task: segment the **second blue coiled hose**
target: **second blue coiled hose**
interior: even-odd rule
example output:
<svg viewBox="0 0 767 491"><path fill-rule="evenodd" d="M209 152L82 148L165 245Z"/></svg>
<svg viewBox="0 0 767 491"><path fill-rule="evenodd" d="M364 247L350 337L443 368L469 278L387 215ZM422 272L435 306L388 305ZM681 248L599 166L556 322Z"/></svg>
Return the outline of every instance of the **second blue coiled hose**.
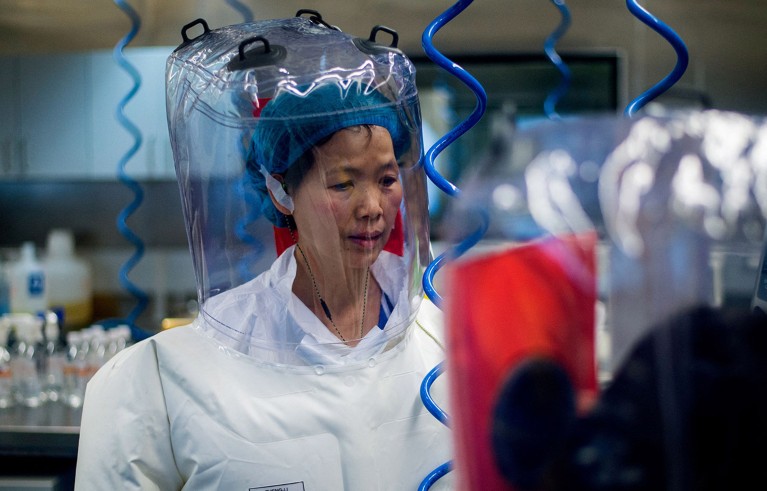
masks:
<svg viewBox="0 0 767 491"><path fill-rule="evenodd" d="M426 54L431 60L467 85L477 97L477 102L471 114L427 150L423 158L424 167L427 175L438 188L452 197L458 197L459 189L440 174L436 169L434 163L438 155L448 146L477 123L486 111L487 97L484 89L480 83L464 69L446 57L435 48L432 40L437 31L457 16L471 4L474 0L460 0L428 24L422 36L422 45Z"/></svg>
<svg viewBox="0 0 767 491"><path fill-rule="evenodd" d="M676 83L682 76L686 70L689 60L688 52L685 44L679 35L675 33L672 29L645 9L635 0L627 0L627 7L631 13L641 21L659 34L671 44L677 55L677 61L674 68L669 74L656 84L629 103L624 112L626 116L633 117L637 111L666 91Z"/></svg>
<svg viewBox="0 0 767 491"><path fill-rule="evenodd" d="M253 19L253 14L250 8L241 2L237 0L226 0L226 3L235 10L243 16L243 22L251 22Z"/></svg>
<svg viewBox="0 0 767 491"><path fill-rule="evenodd" d="M255 274L251 267L263 253L264 248L262 243L248 230L248 226L261 216L259 209L259 204L249 192L249 179L245 173L242 178L232 183L235 195L241 197L245 207L235 225L235 233L238 239L250 250L237 264L238 279L243 282L253 278ZM243 22L251 22L254 18L252 10L248 6L237 0L225 0L225 3L241 15ZM241 142L239 152L247 159L249 149Z"/></svg>
<svg viewBox="0 0 767 491"><path fill-rule="evenodd" d="M463 82L476 95L476 105L471 114L443 136L425 152L422 161L426 173L430 180L441 190L452 197L459 197L460 189L441 175L435 167L435 161L437 157L445 148L478 123L486 111L487 97L485 90L477 80L459 65L451 61L436 49L433 44L433 38L437 31L453 19L471 4L474 0L460 0L428 25L422 36L422 45L427 56L438 65ZM454 256L458 252L462 253L475 244L461 244L458 248L444 253L429 264L424 274L423 283L425 294L440 308L442 304L442 299L432 284L434 276L441 267L448 256Z"/></svg>
<svg viewBox="0 0 767 491"><path fill-rule="evenodd" d="M139 207L143 201L143 190L139 183L133 179L126 173L125 168L130 159L137 153L142 144L142 134L138 127L130 121L125 114L125 106L137 93L141 85L141 79L140 75L133 65L128 62L124 55L124 48L134 39L140 28L141 22L139 15L128 3L122 0L113 1L131 20L131 29L117 44L113 51L113 57L117 64L129 74L133 81L133 86L119 103L115 113L118 121L133 137L134 143L118 162L117 174L118 180L133 192L134 198L119 214L117 220L117 227L120 232L135 248L134 252L120 269L119 278L121 285L137 300L136 304L125 319L121 321L129 325L134 340L139 340L148 336L146 332L137 327L136 320L145 309L148 303L148 295L131 281L127 276L144 255L145 248L142 239L127 226L127 220Z"/></svg>
<svg viewBox="0 0 767 491"><path fill-rule="evenodd" d="M561 22L557 27L547 38L544 44L544 51L561 74L561 80L559 85L551 92L548 95L544 102L544 111L548 118L554 120L561 119L556 110L556 105L566 93L571 85L572 75L570 70L560 57L555 48L556 44L569 28L571 23L571 16L568 8L563 0L551 0L560 13L561 17Z"/></svg>
<svg viewBox="0 0 767 491"><path fill-rule="evenodd" d="M459 79L473 91L477 99L475 107L471 114L429 148L423 156L422 163L429 179L441 190L452 197L459 197L460 189L441 175L435 167L435 160L443 150L477 123L486 111L487 97L485 90L477 80L461 67L440 53L433 45L433 37L439 30L469 6L474 0L459 0L428 25L422 36L422 45L427 56L438 65ZM445 263L448 258L457 257L474 245L484 233L484 228L453 248L443 253L428 265L423 275L423 285L425 293L438 307L442 307L442 299L433 286L434 275ZM430 394L431 385L443 371L442 362L429 372L422 382L420 394L424 405L439 421L446 425L448 424L447 414L435 403ZM436 468L425 477L419 487L419 491L425 491L452 469L452 462L448 461Z"/></svg>
<svg viewBox="0 0 767 491"><path fill-rule="evenodd" d="M477 103L473 112L463 121L435 143L424 155L423 162L426 174L439 189L453 197L458 197L461 190L438 173L434 165L435 159L445 148L478 122L486 109L487 97L483 88L473 77L434 48L432 41L434 34L471 4L473 0L460 0L429 24L422 37L422 44L427 55L430 59L465 83L476 95ZM626 115L631 116L648 102L664 92L680 79L689 62L686 47L679 36L644 9L634 0L626 0L631 12L670 42L676 51L678 59L674 70L660 82L632 102L626 109ZM559 119L555 109L556 104L569 87L571 74L554 49L555 44L569 26L570 16L563 0L551 0L562 14L562 22L547 40L545 46L546 53L562 74L563 80L559 87L549 95L544 104L544 110L550 119ZM484 234L488 223L488 216L482 216L482 223L478 230L453 249L442 254L427 266L423 279L424 292L440 308L443 300L433 287L434 274L445 264L447 259L459 256L478 242ZM428 411L443 424L448 425L448 416L431 398L430 389L437 377L444 372L443 362L429 372L421 384L421 398ZM426 491L438 480L451 470L452 462L446 462L429 473L419 487L419 491Z"/></svg>

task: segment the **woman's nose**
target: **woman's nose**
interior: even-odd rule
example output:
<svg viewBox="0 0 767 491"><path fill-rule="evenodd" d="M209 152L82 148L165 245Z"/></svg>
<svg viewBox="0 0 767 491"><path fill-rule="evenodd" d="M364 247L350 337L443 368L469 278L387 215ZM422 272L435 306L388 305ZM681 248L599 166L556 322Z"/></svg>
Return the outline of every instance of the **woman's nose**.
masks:
<svg viewBox="0 0 767 491"><path fill-rule="evenodd" d="M358 205L357 208L357 216L361 219L378 219L383 213L383 209L381 203L381 194L378 190L368 187L360 192Z"/></svg>

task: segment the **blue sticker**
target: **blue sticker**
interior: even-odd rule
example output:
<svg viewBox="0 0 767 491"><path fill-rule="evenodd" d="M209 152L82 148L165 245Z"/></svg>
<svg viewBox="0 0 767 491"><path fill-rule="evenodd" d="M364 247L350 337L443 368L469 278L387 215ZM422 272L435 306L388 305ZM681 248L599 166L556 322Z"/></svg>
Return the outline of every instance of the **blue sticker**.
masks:
<svg viewBox="0 0 767 491"><path fill-rule="evenodd" d="M41 296L44 292L45 281L43 273L39 272L34 273L30 273L28 277L28 294L31 296Z"/></svg>

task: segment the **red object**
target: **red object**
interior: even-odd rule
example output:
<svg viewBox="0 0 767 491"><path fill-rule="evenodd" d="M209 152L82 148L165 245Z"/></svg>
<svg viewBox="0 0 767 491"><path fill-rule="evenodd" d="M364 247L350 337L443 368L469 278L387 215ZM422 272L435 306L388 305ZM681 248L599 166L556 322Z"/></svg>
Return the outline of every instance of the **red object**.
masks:
<svg viewBox="0 0 767 491"><path fill-rule="evenodd" d="M252 103L253 109L252 115L257 118L259 117L266 104L272 99L270 98L257 98L256 102Z"/></svg>
<svg viewBox="0 0 767 491"><path fill-rule="evenodd" d="M384 250L402 257L404 253L404 237L401 213L398 211L395 221L395 225L386 244L385 243ZM273 227L275 240L275 245L278 256L294 243L293 239L288 228L284 227ZM294 232L297 241L298 237L298 231Z"/></svg>
<svg viewBox="0 0 767 491"><path fill-rule="evenodd" d="M457 488L465 491L514 489L503 478L496 467L491 441L492 416L497 395L503 383L519 363L532 356L544 356L559 362L569 375L575 389L580 411L585 411L596 398L597 387L594 345L596 290L595 263L596 238L594 233L543 240L503 251L458 261L449 266L445 316L447 321L448 363L452 409L451 421L456 447L455 469L459 482Z"/></svg>
<svg viewBox="0 0 767 491"><path fill-rule="evenodd" d="M275 244L276 251L278 257L289 247L294 244L293 238L290 233L289 229L285 227L273 227ZM297 240L297 231L295 234Z"/></svg>

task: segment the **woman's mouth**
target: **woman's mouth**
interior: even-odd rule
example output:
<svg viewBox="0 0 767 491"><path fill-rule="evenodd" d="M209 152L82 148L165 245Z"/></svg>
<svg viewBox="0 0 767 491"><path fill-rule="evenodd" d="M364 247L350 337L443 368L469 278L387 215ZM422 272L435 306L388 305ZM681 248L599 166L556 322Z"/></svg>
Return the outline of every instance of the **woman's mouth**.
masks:
<svg viewBox="0 0 767 491"><path fill-rule="evenodd" d="M372 232L368 233L353 234L349 236L349 240L356 244L360 247L366 249L373 249L380 240L382 236L382 232Z"/></svg>

